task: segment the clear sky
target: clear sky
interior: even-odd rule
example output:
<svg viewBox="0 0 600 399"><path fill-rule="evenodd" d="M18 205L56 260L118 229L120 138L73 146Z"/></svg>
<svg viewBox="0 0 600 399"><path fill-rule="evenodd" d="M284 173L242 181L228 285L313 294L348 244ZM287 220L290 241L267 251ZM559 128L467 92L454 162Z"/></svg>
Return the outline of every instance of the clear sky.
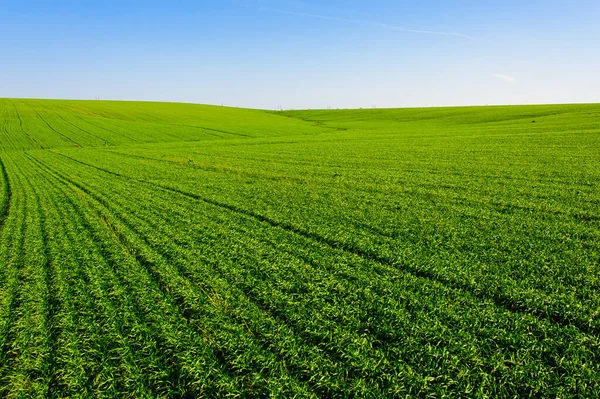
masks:
<svg viewBox="0 0 600 399"><path fill-rule="evenodd" d="M190 102L261 108L303 108L386 107L542 103L600 102L600 0L409 1L393 0L263 0L175 1L133 0L79 1L0 0L0 97L149 100Z"/></svg>

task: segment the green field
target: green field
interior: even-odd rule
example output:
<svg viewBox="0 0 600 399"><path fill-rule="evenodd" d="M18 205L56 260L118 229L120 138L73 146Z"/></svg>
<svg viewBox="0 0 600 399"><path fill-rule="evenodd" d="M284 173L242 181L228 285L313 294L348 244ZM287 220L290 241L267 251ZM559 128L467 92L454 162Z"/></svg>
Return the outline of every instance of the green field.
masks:
<svg viewBox="0 0 600 399"><path fill-rule="evenodd" d="M600 397L600 105L575 105L273 112L185 104L0 99L0 397L318 397L322 398L445 397Z"/></svg>

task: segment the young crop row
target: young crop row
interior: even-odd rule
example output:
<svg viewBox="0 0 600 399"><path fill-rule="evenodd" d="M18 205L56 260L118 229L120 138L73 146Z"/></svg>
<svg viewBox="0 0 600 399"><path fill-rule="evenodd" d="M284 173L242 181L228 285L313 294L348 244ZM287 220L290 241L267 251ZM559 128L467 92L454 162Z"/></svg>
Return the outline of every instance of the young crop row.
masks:
<svg viewBox="0 0 600 399"><path fill-rule="evenodd" d="M154 183L118 176L56 155L38 153L26 158L53 188L62 190L53 196L68 198L74 213L69 219L90 235L90 241L82 246L101 246L94 264L109 263L114 269L114 284L125 286L120 307L129 300L145 326L160 323L162 329L151 329L144 338L151 341L166 334L165 328L179 340L190 329L186 345L176 349L160 346L138 377L154 394L171 392L169 386L161 386L152 375L166 373L182 392L236 392L261 395L280 390L284 394L335 396L351 393L367 397L453 392L525 395L535 393L595 392L599 349L597 338L524 312L516 312L466 290L413 273L315 236L311 236L240 209ZM200 356L184 357L198 339L211 349ZM117 325L129 326L136 320L117 316ZM203 358L201 367L189 370L191 359ZM215 362L214 374L206 374L206 361ZM128 335L123 345L146 341ZM143 349L130 349L134 360L144 354ZM130 392L133 387L125 385L114 389ZM169 372L168 359L177 359ZM169 311L155 307L163 301ZM107 279L100 269L92 274ZM111 291L112 284L106 283L104 290ZM161 362L162 353L171 354Z"/></svg>
<svg viewBox="0 0 600 399"><path fill-rule="evenodd" d="M398 266L417 275L435 280L492 301L515 312L525 312L561 325L573 325L585 332L598 333L600 320L597 313L600 298L596 294L600 285L598 274L594 272L597 264L598 223L593 220L593 197L588 201L581 198L573 210L567 199L554 195L561 183L547 185L542 194L560 199L560 207L554 211L532 208L525 201L536 201L523 196L522 205L516 206L511 199L514 193L501 194L506 187L485 186L495 201L507 202L503 205L489 205L478 187L470 191L433 189L419 180L409 180L376 188L360 177L349 177L340 185L332 175L328 181L312 180L310 171L296 171L297 165L289 168L285 179L272 176L271 167L261 175L258 163L250 170L234 167L209 167L190 162L165 161L161 159L103 152L84 154L94 162L89 168L98 167L133 179L150 180L168 188L229 206L279 225L285 225L304 234L387 264ZM76 158L83 159L83 154L70 154ZM576 216L588 214L589 221ZM346 176L346 170L335 169ZM531 183L524 180L523 187Z"/></svg>

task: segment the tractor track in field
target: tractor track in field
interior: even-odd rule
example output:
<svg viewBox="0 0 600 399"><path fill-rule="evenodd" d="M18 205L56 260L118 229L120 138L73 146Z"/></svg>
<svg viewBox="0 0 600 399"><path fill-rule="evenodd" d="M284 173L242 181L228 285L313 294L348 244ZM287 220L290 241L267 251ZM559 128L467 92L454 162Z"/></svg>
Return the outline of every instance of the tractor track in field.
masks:
<svg viewBox="0 0 600 399"><path fill-rule="evenodd" d="M249 302L253 304L268 318L288 327L293 336L300 338L304 342L308 342L321 348L327 358L334 362L342 362L345 354L341 351L328 348L325 340L319 341L305 331L293 320L283 312L267 302L266 299L255 294L246 286L234 281L226 276L222 276L221 272L216 270L215 264L207 259L202 259L203 262L210 266L234 289L243 295ZM137 235L138 239L142 241L144 245L159 254L168 262L176 265L177 273L195 285L200 286L200 282L186 270L180 268L178 260L162 248L158 247L147 240L144 234L131 223L116 214L102 194L95 194L91 188L85 187L81 184L55 170L53 172L65 183L73 185L106 208L111 213L113 217ZM132 250L130 246L125 244L126 238L119 236L120 241L128 250L138 263L148 269L151 273L157 266L137 250ZM313 390L318 391L317 387L312 384L307 376L303 376L299 368L294 375L300 382L310 385ZM186 318L190 320L192 316L186 308L186 304L171 294L167 294L174 298ZM159 286L166 294L170 289L164 283L160 275L153 273ZM277 356L278 352L274 351L259 340L258 344L264 349ZM146 218L140 216L136 217L147 224L153 223ZM263 333L259 330L253 330L254 334L259 337Z"/></svg>
<svg viewBox="0 0 600 399"><path fill-rule="evenodd" d="M173 293L169 284L157 270L157 265L138 250L132 249L127 240L120 232L111 228L113 239L141 268L147 272L158 290L166 298L170 298L176 306L182 317L189 322L195 317L203 316L188 308L183 298ZM136 233L139 239L143 241L148 247L164 256L161 252L154 248L134 227L111 211L105 200L99 197L87 188L67 177L27 154L31 160L44 169L65 187L71 185L80 190L106 208L108 212L125 226ZM129 292L131 297L135 299L135 292L128 282L122 280L122 276L114 262L110 253L107 253L103 245L99 245L99 249L110 266ZM233 378L236 372L225 359L231 357L224 349L213 348L217 359L221 362L223 372ZM97 242L103 242L89 222L70 198L65 195L74 210L82 221L86 230L95 237ZM95 214L101 216L95 206L91 206ZM189 279L185 274L180 271L180 276L184 278ZM142 316L143 312L139 307L137 313ZM269 350L264 345L263 350ZM303 382L298 380L299 384Z"/></svg>
<svg viewBox="0 0 600 399"><path fill-rule="evenodd" d="M68 124L89 135L99 140L103 141L105 146L113 145L114 144L110 143L104 139L90 132L71 122L66 119L62 116L58 114L57 115L58 117Z"/></svg>
<svg viewBox="0 0 600 399"><path fill-rule="evenodd" d="M10 205L12 197L12 189L10 181L4 162L0 156L0 174L2 175L4 190L4 202L0 211L0 231L2 231L8 217L10 210Z"/></svg>
<svg viewBox="0 0 600 399"><path fill-rule="evenodd" d="M136 299L135 290L131 283L123 279L122 273L116 265L112 255L108 253L106 247L101 243L105 242L100 238L95 230L82 212L79 206L75 205L74 201L69 195L66 190L70 192L75 193L66 183L63 179L59 179L53 172L48 170L46 165L35 159L30 157L31 160L46 171L49 175L59 183L64 183L56 187L63 193L63 197L67 202L72 212L76 214L86 232L96 240L95 248L102 256L114 278L116 278L120 287L124 289L128 298L134 298L132 303L134 314L140 324L144 325L151 322L145 315L146 313L142 308L139 302ZM176 374L169 374L178 381L182 379L181 370ZM103 298L114 306L115 298L107 298ZM169 364L161 364L165 369L169 369ZM70 236L68 241L76 245ZM100 300L94 295L93 302ZM157 340L157 345L161 346L160 340ZM162 347L162 350L168 351L168 348ZM121 330L116 333L123 334Z"/></svg>
<svg viewBox="0 0 600 399"><path fill-rule="evenodd" d="M305 342L308 342L324 351L325 356L335 362L343 361L344 353L335 348L329 348L326 341L312 335L303 330L302 326L297 324L295 320L289 318L287 314L276 306L271 303L259 294L254 292L251 287L231 280L225 276L229 285L238 290L266 316L278 321L282 325L286 325L292 331L294 336L298 337ZM163 250L145 239L144 233L134 227L137 222L129 222L123 219L113 211L112 215L115 219L119 219L121 223L127 225L147 246L161 255L168 262L172 263L176 260ZM62 179L66 179L80 189L100 203L105 207L110 208L106 194L97 193L101 197L97 197L93 188L80 186L81 182L76 182L69 178L63 175ZM148 268L155 267L143 254L140 254L135 251L131 253L137 260L141 264ZM197 280L187 272L183 271L177 266L182 277L187 279L194 284L198 284ZM375 329L370 333L377 339L390 339L383 335ZM312 386L302 375L294 373L299 381L305 382ZM147 224L152 224L146 217L140 216L135 217ZM544 360L544 364L552 367L556 364L549 360ZM332 393L315 390L314 392L327 395ZM177 305L183 309L186 302L181 302ZM211 264L211 260L203 259L206 263ZM446 287L452 290L457 288L446 285ZM289 364L289 371L296 369ZM310 260L302 258L302 260L311 264ZM255 333L257 338L261 336L259 331ZM394 360L386 355L383 356L391 361ZM374 344L374 350L378 351L376 343ZM297 254L289 254L299 259ZM506 309L499 306L498 310L502 309ZM268 346L264 349L271 350ZM125 203L127 203L126 199L122 199ZM394 339L393 342L401 342ZM358 375L364 375L357 371ZM395 267L390 267L391 271ZM222 274L217 269L217 273ZM62 172L55 172L58 173L62 175ZM166 286L166 292L169 292ZM148 266L147 262L151 263ZM478 337L482 337L477 334ZM490 369L490 372L494 371Z"/></svg>
<svg viewBox="0 0 600 399"><path fill-rule="evenodd" d="M0 121L0 132L5 137L2 137L0 142L1 142L5 145L10 145L11 147L12 148L7 147L1 148L0 146L0 149L9 150L17 150L19 149L17 145L14 141L15 140L11 140L11 135L8 130L7 126L8 122L8 119L4 119Z"/></svg>
<svg viewBox="0 0 600 399"><path fill-rule="evenodd" d="M221 133L232 136L242 137L246 137L247 138L252 136L246 134L233 132L217 129L191 125L183 125L175 124L172 126L177 126L193 128L212 132Z"/></svg>
<svg viewBox="0 0 600 399"><path fill-rule="evenodd" d="M48 128L60 136L67 140L71 142L76 146L79 147L80 145L69 137L62 133L58 131L47 122L36 109L30 106L33 111L34 109L34 111L42 122L48 126Z"/></svg>
<svg viewBox="0 0 600 399"><path fill-rule="evenodd" d="M23 122L20 113L17 108L13 101L10 101L11 104L15 110L18 120L20 129L23 131Z"/></svg>
<svg viewBox="0 0 600 399"><path fill-rule="evenodd" d="M600 335L600 329L577 320L566 318L559 314L548 315L539 309L532 308L518 302L513 298L503 295L481 291L464 283L442 276L437 273L404 265L399 265L396 261L380 255L373 251L364 250L347 243L322 236L285 222L281 222L249 210L181 190L153 183L145 182L161 189L177 193L236 213L245 215L267 224L287 231L339 250L354 254L364 259L376 262L380 264L400 269L417 277L437 282L451 288L466 292L481 300L490 300L500 307L514 313L528 314L542 320L548 321L562 327L574 326L582 332L587 334Z"/></svg>
<svg viewBox="0 0 600 399"><path fill-rule="evenodd" d="M221 271L216 268L213 261L203 258L202 262L212 267L230 286L241 294L267 317L287 327L292 334L305 342L309 342L322 350L325 357L334 363L343 361L345 354L338 348L327 348L328 340L320 339L303 330L299 324L283 312L272 305L263 297L252 292L251 288L222 275ZM132 224L116 214L102 194L97 194L90 188L82 186L83 183L77 182L55 170L49 173L55 174L64 183L75 186L106 208L113 216L117 220L135 233L138 238L149 248L159 254L169 263L177 264L177 260L167 252L146 240L145 235ZM136 250L132 250L130 245L123 243L123 246L129 248L128 250L138 263L151 271L157 267L154 263ZM310 382L310 378L302 374L300 369L295 370L294 375L298 380L311 386L316 393L320 390ZM198 285L199 281L188 272L177 267L180 276L188 280L194 285ZM163 291L171 296L169 287L164 285L160 276L156 274L158 285ZM264 350L271 352L278 357L279 353L259 341ZM175 296L179 307L184 311L186 306L185 302L180 302ZM147 225L153 223L144 217L136 216ZM254 334L258 337L262 336L261 330L255 330ZM388 357L382 353L382 349L373 349L382 356ZM192 317L193 313L183 313L187 318ZM319 392L325 396L332 392ZM362 372L356 371L357 377ZM121 242L127 239L121 238ZM295 369L290 365L290 369Z"/></svg>
<svg viewBox="0 0 600 399"><path fill-rule="evenodd" d="M127 158L149 160L156 162L166 163L186 168L208 172L219 173L229 173L237 175L241 175L261 178L266 180L279 181L284 180L305 183L310 180L300 177L288 177L263 175L249 171L237 170L231 167L226 167L220 168L208 166L202 166L195 164L187 164L182 162L165 159L146 157L140 155L128 154L116 151L106 150L110 153L122 157Z"/></svg>
<svg viewBox="0 0 600 399"><path fill-rule="evenodd" d="M449 198L455 204L474 206L486 206L498 213L505 214L520 212L531 213L536 212L561 217L566 217L589 223L600 221L600 215L596 215L586 211L571 212L555 209L545 209L499 201L491 201L483 203L464 195ZM155 158L115 151L107 150L107 151L120 157L147 160L175 165L185 168L218 173L229 173L276 181L284 180L305 183L312 180L302 177L286 177L265 175L248 171L244 171L231 168L221 168L206 166L201 166L193 163L189 164L183 162L166 159ZM406 188L399 192L404 193L408 193L412 195L434 195L447 200L448 198L430 190L440 187L433 184L428 185L423 185L424 190L420 190L413 188ZM395 236L380 232L377 227L362 224L363 227L380 235L392 238ZM371 187L355 187L355 191L361 191L369 193L374 191ZM329 184L336 185L326 181L321 181L320 184Z"/></svg>
<svg viewBox="0 0 600 399"><path fill-rule="evenodd" d="M19 127L21 131L26 137L27 139L35 144L35 146L39 147L40 149L44 149L44 147L36 140L26 132L23 128L23 121L19 111L17 107L13 101L10 101L10 102L14 109L18 119L19 123Z"/></svg>
<svg viewBox="0 0 600 399"><path fill-rule="evenodd" d="M158 248L147 240L144 235L133 225L115 213L102 195L94 193L90 188L84 186L56 170L52 170L48 165L43 164L44 168L57 179L66 185L72 185L103 206L111 213L113 218L117 220L127 228L135 233L138 239L151 250L157 253L170 263L175 265L178 274L196 286L199 282L186 271L181 269L176 259L162 249ZM156 271L157 265L137 249L132 249L123 235L117 231L113 231L120 245L134 258L136 262L150 273L158 289L165 295L173 299L180 310L182 315L186 320L190 321L195 317L202 316L189 309L183 298L173 294L168 282ZM302 330L284 314L266 303L264 299L256 296L243 287L226 277L221 277L233 288L247 298L248 302L254 304L267 317L287 326L294 336L315 344L314 338ZM318 388L311 382L309 377L303 374L298 368L291 376L302 384L308 384L313 391L317 392ZM324 348L326 357L335 362L343 361L343 353ZM261 341L255 342L265 351L270 353L274 356L280 355ZM214 268L213 264L204 258L203 262ZM255 329L254 334L260 336L262 332ZM42 165L41 161L31 158L35 162ZM138 217L146 222L151 223L146 218ZM227 357L227 353L222 353L221 357ZM85 228L90 230L90 225ZM230 366L224 363L226 367Z"/></svg>
<svg viewBox="0 0 600 399"><path fill-rule="evenodd" d="M17 311L21 306L21 287L23 279L23 272L24 262L23 257L25 253L25 237L27 221L27 199L24 195L19 205L23 205L17 211L21 210L21 216L17 223L16 237L12 236L10 246L13 250L9 256L9 264L3 266L5 267L10 266L14 267L14 271L15 279L10 287L9 294L10 300L8 306L8 319L4 327L4 331L0 332L0 337L3 341L0 346L0 393L3 393L2 386L8 381L5 381L9 372L9 364L18 354L12 346L12 344L17 337L14 330L18 315Z"/></svg>
<svg viewBox="0 0 600 399"><path fill-rule="evenodd" d="M404 265L399 265L398 262L380 255L373 251L364 250L344 242L332 239L287 223L275 220L255 212L178 189L124 175L93 165L84 162L60 153L55 153L72 161L108 174L128 180L133 180L150 185L159 189L175 193L243 215L250 217L274 227L279 228L339 250L354 254L364 259L372 261L388 266L400 269L415 276L437 282L449 287L468 293L481 300L490 300L498 306L514 313L527 314L540 320L549 322L564 328L573 327L585 334L600 335L600 328L589 324L579 319L569 318L557 313L549 314L541 309L532 307L522 303L517 299L498 293L487 292L477 287L448 278L434 272Z"/></svg>
<svg viewBox="0 0 600 399"><path fill-rule="evenodd" d="M91 125L101 129L108 132L109 133L121 136L121 135L117 133L102 126L103 125L93 123L88 120L87 120L76 114L74 114L75 117ZM138 142L140 142L138 140L131 138L127 136L123 136L130 140L137 143Z"/></svg>

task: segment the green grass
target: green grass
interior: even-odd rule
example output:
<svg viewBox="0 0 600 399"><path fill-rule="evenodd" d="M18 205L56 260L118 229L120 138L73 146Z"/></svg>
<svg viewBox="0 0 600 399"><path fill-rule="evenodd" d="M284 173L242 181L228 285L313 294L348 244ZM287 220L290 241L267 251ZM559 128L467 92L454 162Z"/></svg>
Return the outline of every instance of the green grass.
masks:
<svg viewBox="0 0 600 399"><path fill-rule="evenodd" d="M542 106L273 112L183 104L76 101L0 100L0 397L304 397L343 398L418 397L600 397L600 105L556 105Z"/></svg>

